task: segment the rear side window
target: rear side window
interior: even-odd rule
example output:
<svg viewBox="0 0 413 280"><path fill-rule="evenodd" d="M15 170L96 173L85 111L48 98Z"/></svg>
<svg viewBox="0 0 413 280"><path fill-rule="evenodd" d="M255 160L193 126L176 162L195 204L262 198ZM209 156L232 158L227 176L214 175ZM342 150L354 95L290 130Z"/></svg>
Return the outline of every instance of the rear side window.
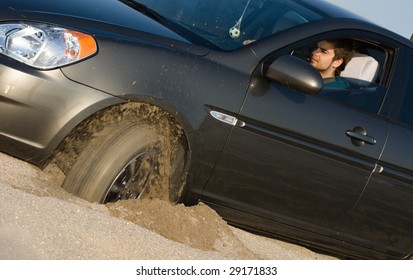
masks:
<svg viewBox="0 0 413 280"><path fill-rule="evenodd" d="M408 84L405 93L404 97L399 114L397 120L405 124L413 127L413 69L411 66L408 79ZM410 60L410 65L413 65L413 55Z"/></svg>

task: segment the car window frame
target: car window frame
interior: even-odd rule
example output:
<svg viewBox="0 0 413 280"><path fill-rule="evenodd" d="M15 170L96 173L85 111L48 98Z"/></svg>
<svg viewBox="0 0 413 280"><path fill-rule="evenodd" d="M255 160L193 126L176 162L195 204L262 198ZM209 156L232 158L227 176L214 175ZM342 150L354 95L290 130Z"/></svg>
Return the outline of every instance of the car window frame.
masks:
<svg viewBox="0 0 413 280"><path fill-rule="evenodd" d="M330 38L347 38L359 41L372 47L382 49L384 54L384 65L379 65L382 69L378 79L381 81L377 84L384 87L384 93L381 104L375 113L368 112L341 102L319 95L320 98L324 98L330 102L334 102L353 109L359 111L385 118L388 118L393 102L394 96L389 96L388 92L394 75L397 59L399 55L399 48L395 42L385 36L364 30L341 29L341 30L328 31L320 33L318 33L300 40L295 41L287 45L280 48L269 54L263 59L264 63L268 63L286 54L291 54L292 50L297 49L306 45L310 45L316 42Z"/></svg>

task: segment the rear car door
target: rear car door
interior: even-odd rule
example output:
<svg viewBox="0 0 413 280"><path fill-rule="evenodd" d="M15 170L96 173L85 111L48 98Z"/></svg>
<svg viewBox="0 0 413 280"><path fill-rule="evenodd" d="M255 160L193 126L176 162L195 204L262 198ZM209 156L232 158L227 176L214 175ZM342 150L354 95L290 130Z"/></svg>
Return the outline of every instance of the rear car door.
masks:
<svg viewBox="0 0 413 280"><path fill-rule="evenodd" d="M226 146L204 192L204 199L216 204L290 227L301 228L308 232L315 232L329 237L336 238L340 229L349 215L366 185L384 146L388 130L388 124L376 113L369 112L324 96L306 94L263 79L258 70L251 81L251 85L238 119L246 125L234 127ZM361 132L375 141L360 144L349 136ZM266 64L291 51L287 47L266 58L262 63ZM234 222L249 223L244 220L244 214L233 217ZM258 222L253 227L261 227ZM315 42L302 42L309 44ZM378 112L378 107L373 110Z"/></svg>

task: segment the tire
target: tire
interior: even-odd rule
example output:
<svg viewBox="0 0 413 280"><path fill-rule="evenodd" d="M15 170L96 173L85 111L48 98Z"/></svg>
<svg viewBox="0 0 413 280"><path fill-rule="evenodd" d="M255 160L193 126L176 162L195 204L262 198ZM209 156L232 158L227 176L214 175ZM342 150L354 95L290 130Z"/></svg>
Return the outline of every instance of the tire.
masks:
<svg viewBox="0 0 413 280"><path fill-rule="evenodd" d="M65 190L91 202L106 203L120 200L137 198L154 197L178 202L183 194L183 184L185 160L185 150L180 141L171 138L171 134L143 123L132 122L129 120L106 127L87 144L66 176L63 186Z"/></svg>

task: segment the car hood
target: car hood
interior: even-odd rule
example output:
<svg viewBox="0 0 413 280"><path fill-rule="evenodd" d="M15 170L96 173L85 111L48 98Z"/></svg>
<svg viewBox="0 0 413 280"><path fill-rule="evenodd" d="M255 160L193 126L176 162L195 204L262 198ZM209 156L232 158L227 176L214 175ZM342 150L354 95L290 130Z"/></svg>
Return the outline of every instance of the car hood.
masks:
<svg viewBox="0 0 413 280"><path fill-rule="evenodd" d="M76 21L76 18L105 23L113 25L120 26L169 38L189 43L186 39L152 19L133 9L118 0L70 0L66 1L46 0L37 1L29 0L1 0L0 7L0 15L2 15L2 19L19 20L23 19L30 20L42 20L47 21L48 16L54 16L69 17Z"/></svg>

